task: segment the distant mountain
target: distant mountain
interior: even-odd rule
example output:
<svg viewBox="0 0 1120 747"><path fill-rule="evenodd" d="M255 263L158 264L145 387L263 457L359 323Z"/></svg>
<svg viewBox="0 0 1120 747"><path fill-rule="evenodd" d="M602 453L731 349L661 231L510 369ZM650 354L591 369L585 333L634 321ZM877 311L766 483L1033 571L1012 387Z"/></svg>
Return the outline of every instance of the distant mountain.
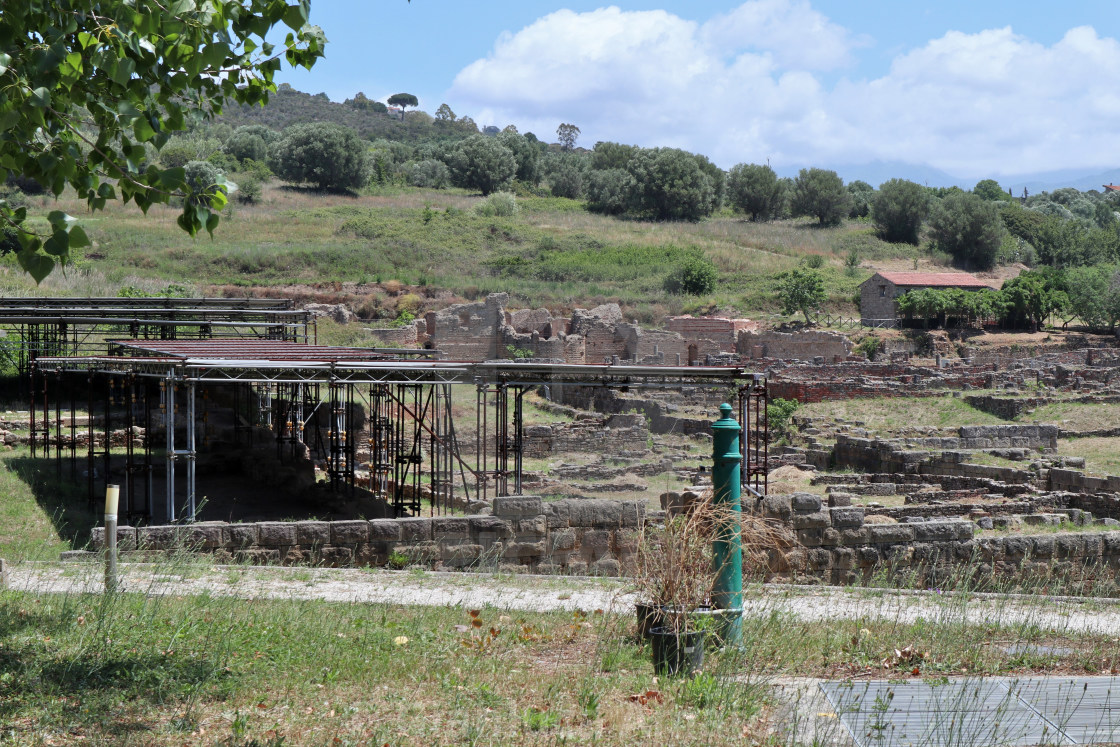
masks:
<svg viewBox="0 0 1120 747"><path fill-rule="evenodd" d="M957 186L966 190L971 190L982 177L968 179L955 176L930 166L896 161L875 161L861 164L835 164L820 167L835 170L847 184L858 179L864 181L875 187L892 178L903 178L929 187L942 187ZM1070 187L1076 188L1080 191L1101 190L1102 185L1120 182L1120 167L1102 171L1083 169L1072 169L1011 175L995 175L991 176L1006 190L1010 188L1014 196L1020 197L1025 186L1030 194ZM799 168L788 167L776 169L780 176L796 177Z"/></svg>

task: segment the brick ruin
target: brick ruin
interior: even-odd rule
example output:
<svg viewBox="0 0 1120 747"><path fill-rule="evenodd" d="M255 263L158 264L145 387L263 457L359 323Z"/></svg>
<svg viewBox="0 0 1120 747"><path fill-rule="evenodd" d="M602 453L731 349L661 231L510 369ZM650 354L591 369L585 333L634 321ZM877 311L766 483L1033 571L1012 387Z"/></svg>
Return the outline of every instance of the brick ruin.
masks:
<svg viewBox="0 0 1120 747"><path fill-rule="evenodd" d="M787 359L810 360L822 356L830 360L847 358L851 352L851 343L843 335L815 330L796 334L760 330L758 323L747 319L681 316L668 319L664 330L644 328L634 322L625 321L618 304L605 304L589 310L577 309L568 317L559 317L544 309L507 311L508 294L495 292L481 302L455 305L425 314L425 318L403 328L373 329L372 333L391 344L438 349L449 360L478 361L514 357L529 357L577 364L619 361L645 365L687 365L734 356L738 359Z"/></svg>

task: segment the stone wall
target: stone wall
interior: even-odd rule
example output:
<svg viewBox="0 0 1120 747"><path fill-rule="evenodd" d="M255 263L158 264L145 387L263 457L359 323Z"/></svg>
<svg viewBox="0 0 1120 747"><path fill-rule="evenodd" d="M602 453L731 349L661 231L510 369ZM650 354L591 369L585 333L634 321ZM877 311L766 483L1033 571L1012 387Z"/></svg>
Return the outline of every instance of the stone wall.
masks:
<svg viewBox="0 0 1120 747"><path fill-rule="evenodd" d="M576 574L618 575L634 558L640 529L645 520L645 502L577 499L543 503L539 497L516 496L493 499L493 515L368 520L237 523L203 522L193 524L118 528L118 546L121 551L145 553L186 549L260 563L384 566L393 552L401 554L416 562L447 569L480 567L548 571ZM104 528L92 532L92 545L97 551L104 547Z"/></svg>
<svg viewBox="0 0 1120 747"><path fill-rule="evenodd" d="M845 336L838 333L814 330L808 330L792 333L765 331L742 330L738 332L735 349L742 356L753 359L762 358L809 361L821 356L828 362L845 358L851 354L852 346L851 341Z"/></svg>
<svg viewBox="0 0 1120 747"><path fill-rule="evenodd" d="M721 317L694 317L690 315L670 317L666 323L666 330L677 333L683 338L690 340L704 340L713 342L721 352L736 352L738 336L741 331L758 330L758 323L747 319L733 319Z"/></svg>
<svg viewBox="0 0 1120 747"><path fill-rule="evenodd" d="M426 332L430 342L452 360L477 361L505 357L505 350L499 351L499 330L505 321L504 308L509 296L504 293L490 294L484 302L453 305L439 312L428 312L425 316Z"/></svg>
<svg viewBox="0 0 1120 747"><path fill-rule="evenodd" d="M791 524L799 544L790 548L770 550L770 579L839 584L860 584L882 573L932 588L962 574L961 568L969 568L973 577L981 582L995 578L1036 582L1049 577L1083 578L1087 571L1098 578L1103 570L1114 578L1120 565L1120 532L1073 532L1035 535L1014 535L974 538L975 525L969 520L944 519L902 524L866 524L862 507L825 507L818 496L802 493L785 496L769 496L758 507L764 517Z"/></svg>
<svg viewBox="0 0 1120 747"><path fill-rule="evenodd" d="M524 456L532 458L541 458L560 453L592 453L603 456L630 456L643 455L649 451L649 430L644 416L637 414L617 414L602 420L582 421L525 427L522 442Z"/></svg>
<svg viewBox="0 0 1120 747"><path fill-rule="evenodd" d="M897 287L893 284L880 277L877 282L871 282L872 278L860 285L860 303L861 323L866 326L878 326L893 327L897 326L897 305L895 299Z"/></svg>

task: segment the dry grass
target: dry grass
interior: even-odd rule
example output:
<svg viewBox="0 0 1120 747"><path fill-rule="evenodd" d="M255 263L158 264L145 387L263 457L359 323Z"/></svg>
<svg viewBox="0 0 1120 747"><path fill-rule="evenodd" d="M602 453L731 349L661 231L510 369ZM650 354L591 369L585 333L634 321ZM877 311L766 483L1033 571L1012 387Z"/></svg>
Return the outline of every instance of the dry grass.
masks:
<svg viewBox="0 0 1120 747"><path fill-rule="evenodd" d="M767 490L768 495L785 495L800 492L808 492L811 487L812 472L799 469L793 466L783 466L771 471L768 475Z"/></svg>
<svg viewBox="0 0 1120 747"><path fill-rule="evenodd" d="M1065 456L1080 456L1086 458L1086 471L1100 474L1115 475L1120 474L1120 437L1089 437L1076 439L1059 439L1058 454Z"/></svg>

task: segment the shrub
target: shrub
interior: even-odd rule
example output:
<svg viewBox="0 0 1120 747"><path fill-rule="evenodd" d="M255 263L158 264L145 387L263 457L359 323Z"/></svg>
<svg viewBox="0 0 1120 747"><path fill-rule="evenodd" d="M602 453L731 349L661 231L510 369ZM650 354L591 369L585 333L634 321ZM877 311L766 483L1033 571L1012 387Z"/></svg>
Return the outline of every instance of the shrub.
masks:
<svg viewBox="0 0 1120 747"><path fill-rule="evenodd" d="M772 441L787 439L790 434L789 428L792 416L801 404L796 400L789 400L781 398L773 398L769 403L766 410L768 427Z"/></svg>
<svg viewBox="0 0 1120 747"><path fill-rule="evenodd" d="M614 215L623 213L627 210L631 200L633 184L629 175L626 170L618 168L591 171L588 177L586 191L587 207L590 211Z"/></svg>
<svg viewBox="0 0 1120 747"><path fill-rule="evenodd" d="M551 191L554 196L572 199L579 199L583 192L583 177L579 170L572 165L566 164L553 172L549 180Z"/></svg>
<svg viewBox="0 0 1120 747"><path fill-rule="evenodd" d="M517 214L520 209L515 196L508 192L497 192L490 195L475 207L477 214L486 217L509 217Z"/></svg>
<svg viewBox="0 0 1120 747"><path fill-rule="evenodd" d="M250 159L256 161L265 161L268 156L268 143L261 135L246 128L239 128L226 142L223 147L223 151L239 161Z"/></svg>
<svg viewBox="0 0 1120 747"><path fill-rule="evenodd" d="M293 125L285 130L282 137L272 148L269 165L278 177L292 183L311 183L322 189L346 190L364 187L370 179L370 166L363 143L355 132L339 125L325 122Z"/></svg>
<svg viewBox="0 0 1120 747"><path fill-rule="evenodd" d="M247 173L238 178L237 184L238 188L233 194L238 203L246 204L256 203L260 199L263 189L261 180L253 174Z"/></svg>
<svg viewBox="0 0 1120 747"><path fill-rule="evenodd" d="M686 262L672 272L664 281L664 287L667 292L675 294L700 295L709 294L715 290L717 277L717 272L715 267L709 259L697 257Z"/></svg>
<svg viewBox="0 0 1120 747"><path fill-rule="evenodd" d="M851 198L851 205L848 213L848 217L854 219L867 217L870 213L871 208L871 204L876 195L874 188L869 184L861 180L855 180L847 185L847 190Z"/></svg>
<svg viewBox="0 0 1120 747"><path fill-rule="evenodd" d="M446 189L450 184L450 171L444 162L434 159L426 159L412 165L409 172L409 182L414 186L433 189Z"/></svg>

